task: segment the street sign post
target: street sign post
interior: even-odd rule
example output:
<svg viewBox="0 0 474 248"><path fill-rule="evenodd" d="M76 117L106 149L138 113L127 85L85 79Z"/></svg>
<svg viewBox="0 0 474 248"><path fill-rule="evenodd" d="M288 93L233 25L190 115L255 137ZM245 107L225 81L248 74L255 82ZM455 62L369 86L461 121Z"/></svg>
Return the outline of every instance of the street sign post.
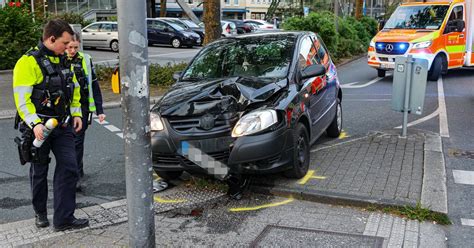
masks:
<svg viewBox="0 0 474 248"><path fill-rule="evenodd" d="M409 113L414 113L418 115L422 114L426 89L428 66L428 60L424 59L414 58L410 55L407 57L400 56L395 59L395 64L392 91L392 109L404 113L403 120L402 136L406 137L407 122Z"/></svg>

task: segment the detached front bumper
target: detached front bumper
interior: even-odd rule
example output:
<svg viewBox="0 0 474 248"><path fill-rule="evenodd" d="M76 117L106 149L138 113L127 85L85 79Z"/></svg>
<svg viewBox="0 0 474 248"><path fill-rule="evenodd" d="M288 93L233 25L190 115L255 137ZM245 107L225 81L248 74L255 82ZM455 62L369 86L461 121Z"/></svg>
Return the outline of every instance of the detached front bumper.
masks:
<svg viewBox="0 0 474 248"><path fill-rule="evenodd" d="M183 141L201 150L203 153L224 164L228 167L231 173L250 174L272 173L282 171L291 168L293 161L293 129L290 129L283 125L276 130L258 135L235 138L231 137L229 132L212 135L184 135L175 131L166 120L164 122L165 128L163 131L153 132L151 137L153 166L155 169L163 171L179 171L183 170L206 173L206 171L194 163L187 157L182 155L182 151Z"/></svg>

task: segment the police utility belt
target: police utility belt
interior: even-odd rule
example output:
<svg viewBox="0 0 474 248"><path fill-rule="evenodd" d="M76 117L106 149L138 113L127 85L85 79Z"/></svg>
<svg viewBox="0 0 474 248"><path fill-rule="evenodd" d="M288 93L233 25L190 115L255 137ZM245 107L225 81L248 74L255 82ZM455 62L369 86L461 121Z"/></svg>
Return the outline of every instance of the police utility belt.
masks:
<svg viewBox="0 0 474 248"><path fill-rule="evenodd" d="M52 64L48 57L42 54L40 50L29 51L29 55L33 56L36 60L41 69L43 76L43 82L33 87L33 91L31 96L31 100L35 107L37 115L42 119L43 123L48 119L53 117L58 119L60 125L64 126L70 124L71 117L69 111L70 106L73 96L74 86L73 79L73 73L67 67L61 68L61 66L56 64ZM23 166L26 162L39 163L47 163L50 159L47 155L45 161L41 161L39 154L39 148L33 147L33 142L35 138L33 131L19 116L18 111L15 120L15 129L19 129L22 134L22 138L16 137L14 140L18 147L20 161Z"/></svg>

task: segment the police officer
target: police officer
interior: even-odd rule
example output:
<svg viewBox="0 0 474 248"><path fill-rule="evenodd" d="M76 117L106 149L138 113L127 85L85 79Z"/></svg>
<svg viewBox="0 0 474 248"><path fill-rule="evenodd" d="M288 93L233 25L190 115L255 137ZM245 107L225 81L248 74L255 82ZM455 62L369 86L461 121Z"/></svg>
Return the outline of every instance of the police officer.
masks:
<svg viewBox="0 0 474 248"><path fill-rule="evenodd" d="M54 209L53 224L56 231L85 227L89 224L87 219L78 219L73 216L76 206L76 184L79 176L75 153L73 129L78 133L82 127L79 85L70 69L66 66L64 53L67 45L71 40L74 33L68 23L62 20L56 19L48 22L43 29L42 41L18 60L13 71L13 90L16 107L21 120L20 131L27 132L33 132L36 139L43 140L44 123L50 118L57 118L60 123L49 135L41 147L35 150L36 155L31 158L30 177L32 196L32 201L36 219L35 223L37 227L46 227L50 225L47 216L48 185L47 180L50 150L54 154L56 161L53 183L54 197Z"/></svg>
<svg viewBox="0 0 474 248"><path fill-rule="evenodd" d="M102 97L100 89L92 63L91 57L87 54L78 51L81 42L78 35L74 34L71 41L68 45L66 51L68 57L67 61L70 65L80 85L81 100L80 100L82 112L82 128L79 132L75 133L75 138L77 162L79 169L79 180L76 186L77 190L81 190L82 183L84 175L83 164L84 143L85 137L85 132L92 119L92 113L95 111L101 124L104 121L106 116L104 113L102 105Z"/></svg>

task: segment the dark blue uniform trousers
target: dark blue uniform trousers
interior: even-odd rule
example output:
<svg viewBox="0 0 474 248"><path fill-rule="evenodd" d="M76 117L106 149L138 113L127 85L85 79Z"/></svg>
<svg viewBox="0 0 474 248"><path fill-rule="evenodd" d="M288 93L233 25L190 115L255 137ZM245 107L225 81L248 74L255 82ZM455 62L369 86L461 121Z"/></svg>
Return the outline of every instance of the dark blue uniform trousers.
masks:
<svg viewBox="0 0 474 248"><path fill-rule="evenodd" d="M47 210L48 188L47 180L49 163L49 154L52 150L56 160L56 165L54 173L53 185L54 197L54 213L53 222L54 226L58 226L70 223L74 218L74 213L76 206L76 185L79 176L76 158L73 131L71 126L65 127L58 127L53 130L40 149L40 163L31 163L30 172L30 179L32 191L32 200L34 211L38 214L46 214Z"/></svg>
<svg viewBox="0 0 474 248"><path fill-rule="evenodd" d="M82 118L82 128L79 132L75 133L74 132L76 151L76 159L78 166L79 176L82 177L84 176L83 163L84 146L85 138L85 133L88 127L88 121L87 117L86 118ZM88 116L88 114L84 114L84 113L88 113L83 110L83 115Z"/></svg>

